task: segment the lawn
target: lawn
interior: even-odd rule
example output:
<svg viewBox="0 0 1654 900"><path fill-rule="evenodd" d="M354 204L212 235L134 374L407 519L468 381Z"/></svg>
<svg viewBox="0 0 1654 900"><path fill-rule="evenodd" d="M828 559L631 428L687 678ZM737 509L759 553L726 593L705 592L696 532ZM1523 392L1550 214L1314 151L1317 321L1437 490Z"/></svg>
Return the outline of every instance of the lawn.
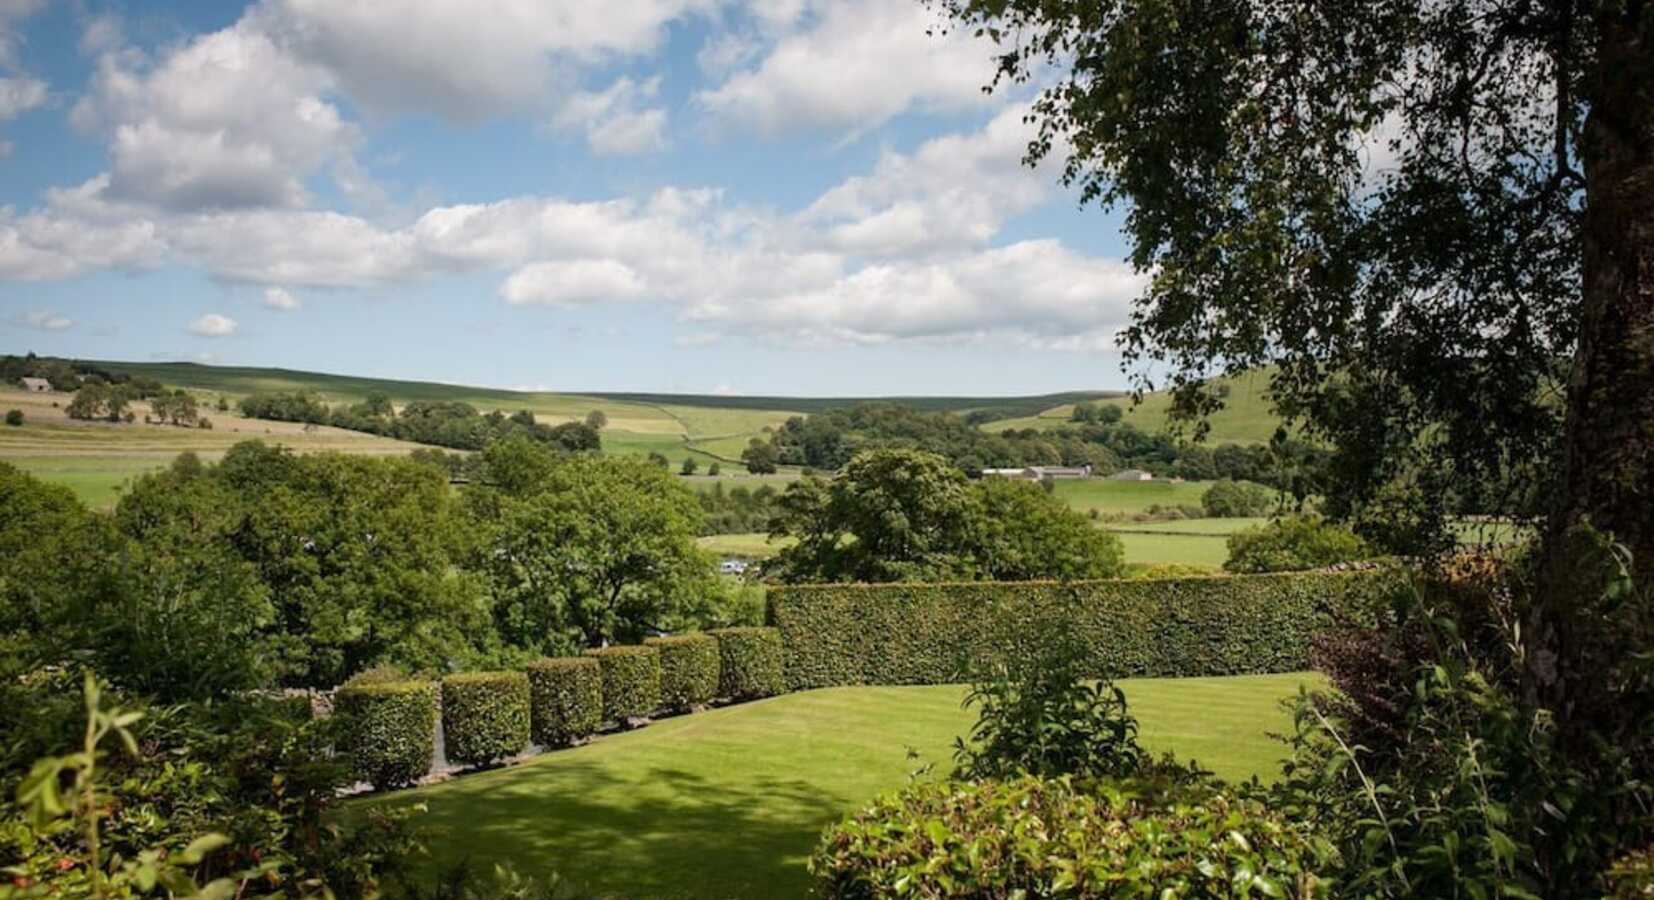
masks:
<svg viewBox="0 0 1654 900"><path fill-rule="evenodd" d="M786 546L796 543L796 539L787 536L772 543L766 533L737 533L706 536L695 539L701 549L722 557L735 557L758 560L766 559L773 556Z"/></svg>
<svg viewBox="0 0 1654 900"><path fill-rule="evenodd" d="M443 829L433 848L446 863L468 858L484 867L498 861L554 870L591 890L638 897L793 898L809 892L805 862L822 828L884 791L899 788L923 761L947 769L954 737L967 730L974 717L959 707L963 689L957 686L837 688L805 692L660 721L638 731L603 737L585 747L544 755L520 766L478 774L386 798L390 802L427 802L426 823ZM1279 701L1322 681L1314 674L1123 681L1147 747L1197 759L1223 778L1270 777L1277 773L1282 747L1268 736L1290 727ZM921 760L908 759L909 746Z"/></svg>

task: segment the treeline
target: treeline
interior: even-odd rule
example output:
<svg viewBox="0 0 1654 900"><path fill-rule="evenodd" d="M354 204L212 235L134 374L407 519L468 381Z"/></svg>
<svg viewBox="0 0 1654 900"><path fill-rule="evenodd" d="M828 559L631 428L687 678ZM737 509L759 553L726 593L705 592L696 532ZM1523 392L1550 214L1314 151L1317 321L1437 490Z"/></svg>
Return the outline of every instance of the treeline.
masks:
<svg viewBox="0 0 1654 900"><path fill-rule="evenodd" d="M155 378L111 371L85 362L53 357L43 357L30 353L25 355L0 355L0 383L14 384L24 377L42 378L50 382L54 390L66 392L77 391L87 385L122 386L125 396L134 399L145 399L162 393L165 387Z"/></svg>
<svg viewBox="0 0 1654 900"><path fill-rule="evenodd" d="M242 414L250 418L331 426L403 440L462 450L481 450L494 441L520 436L569 452L600 450L600 422L591 416L587 421L553 425L537 422L532 411L523 409L508 415L497 410L484 414L469 404L459 401L414 401L397 410L388 395L372 392L362 403L330 406L312 391L253 393L239 402Z"/></svg>
<svg viewBox="0 0 1654 900"><path fill-rule="evenodd" d="M1143 469L1159 476L1197 480L1228 479L1253 482L1296 493L1307 489L1305 482L1323 454L1309 444L1284 436L1268 445L1223 444L1213 447L1182 443L1167 435L1145 432L1121 420L1117 405L1085 406L1076 420L1047 429L1007 429L996 432L977 427L969 417L922 411L895 404L861 404L789 419L768 438L747 449L748 462L801 466L837 471L862 450L886 448L919 449L939 454L973 477L983 469L1041 465L1090 466L1101 475L1127 468Z"/></svg>

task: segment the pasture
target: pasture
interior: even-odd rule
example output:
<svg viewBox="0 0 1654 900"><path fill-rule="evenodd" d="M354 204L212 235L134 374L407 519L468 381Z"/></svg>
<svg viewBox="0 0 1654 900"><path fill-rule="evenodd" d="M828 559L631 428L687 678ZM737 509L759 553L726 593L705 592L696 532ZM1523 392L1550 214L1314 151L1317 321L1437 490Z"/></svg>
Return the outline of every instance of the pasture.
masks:
<svg viewBox="0 0 1654 900"><path fill-rule="evenodd" d="M807 895L809 880L804 864L822 828L883 792L901 787L922 765L935 764L922 778L946 774L954 738L968 731L975 715L961 707L962 686L848 687L808 691L659 721L643 729L606 736L579 748L546 754L521 765L474 775L364 803L428 803L425 823L443 829L434 845L440 864L469 860L484 868L508 860L529 871L541 865L589 890L630 896L705 898L789 898ZM1283 747L1269 736L1291 727L1281 702L1303 686L1320 687L1320 675L1306 674L1122 681L1147 747L1198 761L1224 779L1276 778Z"/></svg>
<svg viewBox="0 0 1654 900"><path fill-rule="evenodd" d="M1260 372L1246 377L1219 379L1230 390L1224 408L1209 418L1210 431L1204 442L1211 447L1224 443L1255 444L1269 442L1281 421L1270 407L1267 392L1267 376ZM1140 402L1134 405L1129 397L1098 401L1119 405L1124 413L1123 420L1148 433L1160 432L1170 424L1171 395L1163 392L1145 393ZM1028 429L1045 430L1068 422L1074 409L1073 402L1052 406L1034 416L990 421L979 427L995 433L1008 429Z"/></svg>
<svg viewBox="0 0 1654 900"><path fill-rule="evenodd" d="M1175 482L1163 480L1144 482L1113 481L1105 478L1059 480L1054 483L1055 496L1065 501L1070 507L1088 515L1094 509L1099 515L1130 514L1146 512L1150 506L1201 505L1201 496L1209 485L1201 482Z"/></svg>

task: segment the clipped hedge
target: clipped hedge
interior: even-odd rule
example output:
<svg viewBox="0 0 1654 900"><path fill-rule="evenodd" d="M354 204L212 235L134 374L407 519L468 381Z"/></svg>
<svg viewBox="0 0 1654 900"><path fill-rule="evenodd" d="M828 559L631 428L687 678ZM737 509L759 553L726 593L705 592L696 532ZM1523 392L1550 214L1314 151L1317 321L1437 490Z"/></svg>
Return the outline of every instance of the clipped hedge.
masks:
<svg viewBox="0 0 1654 900"><path fill-rule="evenodd" d="M721 672L719 690L722 695L734 699L755 699L783 693L788 689L783 672L784 656L782 634L778 629L766 627L733 627L708 632L718 641Z"/></svg>
<svg viewBox="0 0 1654 900"><path fill-rule="evenodd" d="M822 896L837 898L920 897L1211 898L1330 897L1331 882L1320 874L1329 868L1310 829L1264 807L1261 803L1199 788L1178 788L1142 781L1090 784L1069 780L1022 776L1006 781L922 783L886 797L827 831L809 865Z"/></svg>
<svg viewBox="0 0 1654 900"><path fill-rule="evenodd" d="M1054 582L784 586L769 591L769 616L783 637L787 681L792 690L847 684L927 684L963 681L975 662L1027 651L1028 622L1047 616L1084 639L1091 649L1093 671L1098 675L1168 677L1287 672L1308 668L1311 637L1339 619L1369 624L1389 593L1404 584L1404 572L1383 568L1364 571L1058 583Z"/></svg>
<svg viewBox="0 0 1654 900"><path fill-rule="evenodd" d="M597 731L603 719L603 691L601 665L598 660L587 657L562 657L537 660L526 667L531 699L531 733L535 743L550 747L570 745L586 738Z"/></svg>
<svg viewBox="0 0 1654 900"><path fill-rule="evenodd" d="M660 655L656 648L648 646L614 646L600 649L587 649L585 655L598 659L602 676L604 717L612 721L623 723L630 718L649 716L661 707L661 676Z"/></svg>
<svg viewBox="0 0 1654 900"><path fill-rule="evenodd" d="M673 710L682 711L707 703L717 696L720 683L720 655L717 641L704 633L679 636L650 638L643 642L659 652L662 705Z"/></svg>
<svg viewBox="0 0 1654 900"><path fill-rule="evenodd" d="M429 773L433 760L438 712L438 686L435 682L374 680L360 683L348 683L336 692L334 710L344 723L342 749L359 776L381 790L407 786Z"/></svg>
<svg viewBox="0 0 1654 900"><path fill-rule="evenodd" d="M521 672L476 672L451 675L442 680L442 717L446 758L451 762L463 765L484 765L524 752L530 741L530 692L528 678Z"/></svg>

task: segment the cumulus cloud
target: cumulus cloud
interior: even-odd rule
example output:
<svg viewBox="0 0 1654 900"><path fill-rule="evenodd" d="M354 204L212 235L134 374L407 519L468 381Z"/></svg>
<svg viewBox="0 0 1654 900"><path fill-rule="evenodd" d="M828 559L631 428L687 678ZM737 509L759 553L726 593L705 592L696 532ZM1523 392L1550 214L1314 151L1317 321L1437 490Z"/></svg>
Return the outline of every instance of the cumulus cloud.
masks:
<svg viewBox="0 0 1654 900"><path fill-rule="evenodd" d="M0 77L0 121L11 119L29 110L45 104L48 94L47 86L43 81L27 76L16 76L12 77Z"/></svg>
<svg viewBox="0 0 1654 900"><path fill-rule="evenodd" d="M280 37L297 54L334 72L347 95L376 112L430 111L455 121L470 121L536 103L571 68L649 52L658 47L671 21L717 8L721 0L626 0L602 4L577 0L382 0L372 3L341 3L336 0L267 0L255 13L261 26Z"/></svg>
<svg viewBox="0 0 1654 900"><path fill-rule="evenodd" d="M201 337L213 338L226 337L236 333L238 326L235 320L218 313L209 313L201 316L189 324L186 329L191 334Z"/></svg>
<svg viewBox="0 0 1654 900"><path fill-rule="evenodd" d="M935 21L935 12L910 0L836 0L810 9L799 3L771 11L777 21L790 21L795 26L772 44L755 65L735 71L723 84L697 94L698 103L717 118L769 135L800 126L864 131L911 109L952 111L980 107L999 101L984 96L980 88L993 76L989 47L962 32L934 38L925 32ZM710 50L709 61L722 62L729 54Z"/></svg>
<svg viewBox="0 0 1654 900"><path fill-rule="evenodd" d="M264 291L262 301L263 305L269 308L281 311L295 311L301 308L302 304L300 300L286 289L279 287L270 287Z"/></svg>
<svg viewBox="0 0 1654 900"><path fill-rule="evenodd" d="M60 314L42 309L14 315L11 320L14 325L45 331L62 331L70 328L75 324L72 320Z"/></svg>
<svg viewBox="0 0 1654 900"><path fill-rule="evenodd" d="M623 76L603 91L579 92L570 96L553 117L552 126L560 130L583 132L592 151L599 155L632 155L660 151L666 148L667 112L662 108L650 105L658 93L660 81L658 77L639 82Z"/></svg>
<svg viewBox="0 0 1654 900"><path fill-rule="evenodd" d="M72 121L83 130L108 134L111 168L106 188L110 200L145 203L173 210L232 209L258 207L302 207L309 201L303 179L327 164L349 158L361 135L328 98L333 85L329 71L295 58L246 17L231 27L197 37L155 61L132 49L109 49L100 56L90 92L73 108Z"/></svg>
<svg viewBox="0 0 1654 900"><path fill-rule="evenodd" d="M522 267L512 274L500 287L500 295L509 303L516 305L541 305L567 307L604 301L636 299L647 292L643 277L623 263L610 259L584 259L564 262L541 262Z"/></svg>

